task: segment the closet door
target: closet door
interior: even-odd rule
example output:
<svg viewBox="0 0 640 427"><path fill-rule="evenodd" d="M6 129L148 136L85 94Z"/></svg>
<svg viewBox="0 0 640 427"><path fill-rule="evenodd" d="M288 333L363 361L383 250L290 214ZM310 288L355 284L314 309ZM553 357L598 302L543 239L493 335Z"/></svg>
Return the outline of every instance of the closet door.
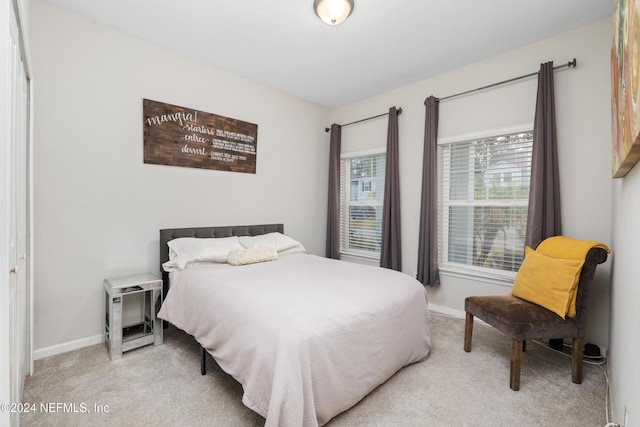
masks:
<svg viewBox="0 0 640 427"><path fill-rule="evenodd" d="M7 164L8 192L7 197L8 265L8 297L3 308L8 315L4 333L8 333L9 403L21 403L25 377L30 359L29 321L27 275L27 223L27 163L28 119L28 81L21 50L20 37L12 2L9 2L8 31L7 44L1 52L6 52L8 61L0 64L7 66L6 81L8 79L5 117L8 123L6 136L8 137ZM19 425L19 412L10 412L9 424L13 426Z"/></svg>

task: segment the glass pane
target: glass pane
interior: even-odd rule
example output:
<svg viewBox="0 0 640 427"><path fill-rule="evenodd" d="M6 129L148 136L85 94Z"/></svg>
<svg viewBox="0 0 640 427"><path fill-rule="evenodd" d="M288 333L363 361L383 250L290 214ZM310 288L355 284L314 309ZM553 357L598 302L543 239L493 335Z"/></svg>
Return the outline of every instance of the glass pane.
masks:
<svg viewBox="0 0 640 427"><path fill-rule="evenodd" d="M448 260L452 262L510 271L517 271L523 259L524 238L526 226L527 212L527 206L493 206L487 207L455 206L449 208L449 241Z"/></svg>
<svg viewBox="0 0 640 427"><path fill-rule="evenodd" d="M349 206L349 249L380 251L381 237L382 206Z"/></svg>
<svg viewBox="0 0 640 427"><path fill-rule="evenodd" d="M467 200L473 198L473 188L472 184L473 163L469 160L472 158L470 154L471 146L468 144L460 144L456 145L451 145L449 154L450 171L449 184L450 182L449 197L450 200Z"/></svg>
<svg viewBox="0 0 640 427"><path fill-rule="evenodd" d="M384 192L385 160L385 155L377 155L373 156L366 156L354 158L350 160L350 201L382 201Z"/></svg>
<svg viewBox="0 0 640 427"><path fill-rule="evenodd" d="M474 199L479 200L523 200L528 199L531 169L532 132L523 133L483 139L473 142L474 160Z"/></svg>

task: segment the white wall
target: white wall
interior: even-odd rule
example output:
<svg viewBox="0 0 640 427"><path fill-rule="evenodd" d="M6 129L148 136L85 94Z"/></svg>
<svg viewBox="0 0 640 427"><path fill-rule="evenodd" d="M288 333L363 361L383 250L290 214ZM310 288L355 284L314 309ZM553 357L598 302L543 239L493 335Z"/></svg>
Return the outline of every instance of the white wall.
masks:
<svg viewBox="0 0 640 427"><path fill-rule="evenodd" d="M611 319L610 334L611 346L609 358L609 366L611 377L612 400L616 422L620 424L624 421L624 411L626 405L629 411L629 425L640 425L640 368L637 361L640 350L640 316L638 316L638 303L640 299L640 282L638 275L640 228L638 217L640 210L640 165L636 165L625 178L614 180L613 191L613 245L616 255L613 270L611 293Z"/></svg>
<svg viewBox="0 0 640 427"><path fill-rule="evenodd" d="M417 269L417 256L425 108L423 100L430 95L442 97L539 70L539 63L553 60L557 66L577 57L578 68L560 70L555 73L556 112L558 127L558 149L561 180L563 233L576 238L596 240L611 244L610 118L610 80L609 59L612 21L608 19L455 70L426 79L332 111L331 122L345 123L385 112L392 105L403 107L403 112L399 117L402 238L403 271L412 275ZM533 122L537 83L536 77L530 79L440 102L439 138ZM430 303L460 313L464 308L464 297L471 295L509 293L510 287L442 275L442 286L429 289ZM610 260L598 268L591 308L591 317L587 341L608 346L609 292ZM343 131L343 146L363 149L369 146L379 146L386 137L386 118L347 127Z"/></svg>
<svg viewBox="0 0 640 427"><path fill-rule="evenodd" d="M284 222L285 232L302 242L309 252L321 254L324 250L328 156L328 137L324 130L330 116L326 110L106 27L38 0L31 3L31 46L36 87L35 104L35 345L37 357L69 349L58 345L82 346L100 339L103 278L141 272L159 272L158 230L162 228ZM247 174L143 164L142 101L143 97L258 124L257 174Z"/></svg>

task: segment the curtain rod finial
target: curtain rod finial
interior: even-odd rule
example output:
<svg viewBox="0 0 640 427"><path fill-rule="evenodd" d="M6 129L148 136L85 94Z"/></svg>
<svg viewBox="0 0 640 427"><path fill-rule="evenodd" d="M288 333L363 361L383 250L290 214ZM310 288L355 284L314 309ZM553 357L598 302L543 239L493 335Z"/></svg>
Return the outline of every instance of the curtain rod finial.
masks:
<svg viewBox="0 0 640 427"><path fill-rule="evenodd" d="M403 111L402 107L398 107L397 112L399 114L401 114Z"/></svg>
<svg viewBox="0 0 640 427"><path fill-rule="evenodd" d="M326 127L325 128L325 132L327 132L327 134L330 130L330 128Z"/></svg>
<svg viewBox="0 0 640 427"><path fill-rule="evenodd" d="M567 66L575 68L577 66L577 62L576 58L573 58L572 61L570 61L567 65Z"/></svg>

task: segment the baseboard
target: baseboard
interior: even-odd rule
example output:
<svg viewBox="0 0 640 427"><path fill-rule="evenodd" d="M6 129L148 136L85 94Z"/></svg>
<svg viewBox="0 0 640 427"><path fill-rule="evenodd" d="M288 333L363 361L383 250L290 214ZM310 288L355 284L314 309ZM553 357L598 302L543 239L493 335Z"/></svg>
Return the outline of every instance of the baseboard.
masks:
<svg viewBox="0 0 640 427"><path fill-rule="evenodd" d="M438 314L440 314L452 317L466 320L466 312L461 310L454 309L449 307L428 303L429 311ZM482 320L474 317L474 323L484 325L488 325Z"/></svg>
<svg viewBox="0 0 640 427"><path fill-rule="evenodd" d="M433 312L442 314L461 319L465 319L466 315L465 311L455 309L448 307L430 303L428 305L429 310Z"/></svg>
<svg viewBox="0 0 640 427"><path fill-rule="evenodd" d="M103 335L96 335L98 336L89 337L77 340L55 345L35 350L33 355L35 360L64 353L93 345L103 343Z"/></svg>

